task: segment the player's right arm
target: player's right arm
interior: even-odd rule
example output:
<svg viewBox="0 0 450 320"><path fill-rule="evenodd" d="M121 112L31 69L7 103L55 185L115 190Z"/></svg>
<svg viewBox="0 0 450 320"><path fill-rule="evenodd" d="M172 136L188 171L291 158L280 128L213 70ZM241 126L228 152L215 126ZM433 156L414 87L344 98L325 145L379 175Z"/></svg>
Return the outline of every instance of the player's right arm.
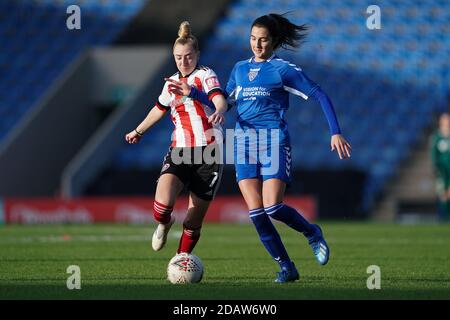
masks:
<svg viewBox="0 0 450 320"><path fill-rule="evenodd" d="M138 143L146 131L147 131L155 124L163 118L163 117L170 108L170 95L168 91L168 87L166 82L156 104L150 111L145 118L134 130L130 132L125 135L125 139L128 143L133 144Z"/></svg>
<svg viewBox="0 0 450 320"><path fill-rule="evenodd" d="M166 111L161 110L158 106L154 106L150 111L144 120L132 131L127 134L126 133L125 139L128 143L133 144L135 144L139 142L141 138L144 134L147 131L156 123L160 120L162 119L166 112Z"/></svg>

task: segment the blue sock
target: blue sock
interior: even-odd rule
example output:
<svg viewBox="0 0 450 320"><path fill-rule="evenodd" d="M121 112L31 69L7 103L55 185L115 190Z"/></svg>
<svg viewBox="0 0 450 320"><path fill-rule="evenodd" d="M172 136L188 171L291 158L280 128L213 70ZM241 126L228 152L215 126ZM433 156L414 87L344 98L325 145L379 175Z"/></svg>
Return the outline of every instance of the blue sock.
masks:
<svg viewBox="0 0 450 320"><path fill-rule="evenodd" d="M286 205L282 203L278 203L280 204L274 205L264 209L268 216L272 218L283 222L295 230L302 233L306 236L311 236L314 231L311 224L298 212L293 208Z"/></svg>
<svg viewBox="0 0 450 320"><path fill-rule="evenodd" d="M273 259L278 262L281 268L288 269L291 265L291 261L286 250L278 233L275 227L270 219L265 212L263 207L258 209L250 210L249 215L252 221L255 226L258 233L261 241Z"/></svg>

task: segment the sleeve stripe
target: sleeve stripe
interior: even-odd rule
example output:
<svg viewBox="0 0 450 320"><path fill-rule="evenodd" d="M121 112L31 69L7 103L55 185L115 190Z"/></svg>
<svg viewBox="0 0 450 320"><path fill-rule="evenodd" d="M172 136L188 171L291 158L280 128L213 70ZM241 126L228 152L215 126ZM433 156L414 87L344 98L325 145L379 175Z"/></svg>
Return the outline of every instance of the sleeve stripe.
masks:
<svg viewBox="0 0 450 320"><path fill-rule="evenodd" d="M223 95L224 97L224 94L221 89L217 88L214 89L209 92L208 93L208 99L211 100L216 96L219 95Z"/></svg>
<svg viewBox="0 0 450 320"><path fill-rule="evenodd" d="M232 89L234 90L225 97L227 98L232 97L234 100L235 97L234 96L236 92L236 88L234 89Z"/></svg>
<svg viewBox="0 0 450 320"><path fill-rule="evenodd" d="M300 96L304 99L307 100L308 98L308 96L302 92L293 88L287 86L283 86L284 90L285 90L289 92L298 96Z"/></svg>
<svg viewBox="0 0 450 320"><path fill-rule="evenodd" d="M158 100L155 105L157 107L162 111L167 111L171 108L170 107L162 105Z"/></svg>

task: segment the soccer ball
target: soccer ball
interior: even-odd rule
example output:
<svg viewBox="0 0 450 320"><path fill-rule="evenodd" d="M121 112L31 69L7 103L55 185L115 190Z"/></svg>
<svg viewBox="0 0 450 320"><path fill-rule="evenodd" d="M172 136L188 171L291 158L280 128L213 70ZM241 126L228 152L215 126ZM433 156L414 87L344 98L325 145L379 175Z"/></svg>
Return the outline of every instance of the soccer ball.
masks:
<svg viewBox="0 0 450 320"><path fill-rule="evenodd" d="M167 273L168 279L171 283L176 284L193 283L197 283L201 281L203 274L204 269L201 260L196 256L192 254L185 253L181 253L174 256L170 261L167 268Z"/></svg>

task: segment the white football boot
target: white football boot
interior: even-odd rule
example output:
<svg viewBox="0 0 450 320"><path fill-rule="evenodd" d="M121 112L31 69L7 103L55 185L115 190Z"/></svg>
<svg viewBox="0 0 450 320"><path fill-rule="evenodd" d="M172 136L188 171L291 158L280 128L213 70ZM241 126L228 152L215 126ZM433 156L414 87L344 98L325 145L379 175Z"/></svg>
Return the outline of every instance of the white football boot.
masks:
<svg viewBox="0 0 450 320"><path fill-rule="evenodd" d="M171 220L166 224L159 224L153 234L152 241L152 247L154 251L158 251L162 249L164 246L167 240L167 236L170 229L174 223L175 221L175 217L171 215Z"/></svg>

